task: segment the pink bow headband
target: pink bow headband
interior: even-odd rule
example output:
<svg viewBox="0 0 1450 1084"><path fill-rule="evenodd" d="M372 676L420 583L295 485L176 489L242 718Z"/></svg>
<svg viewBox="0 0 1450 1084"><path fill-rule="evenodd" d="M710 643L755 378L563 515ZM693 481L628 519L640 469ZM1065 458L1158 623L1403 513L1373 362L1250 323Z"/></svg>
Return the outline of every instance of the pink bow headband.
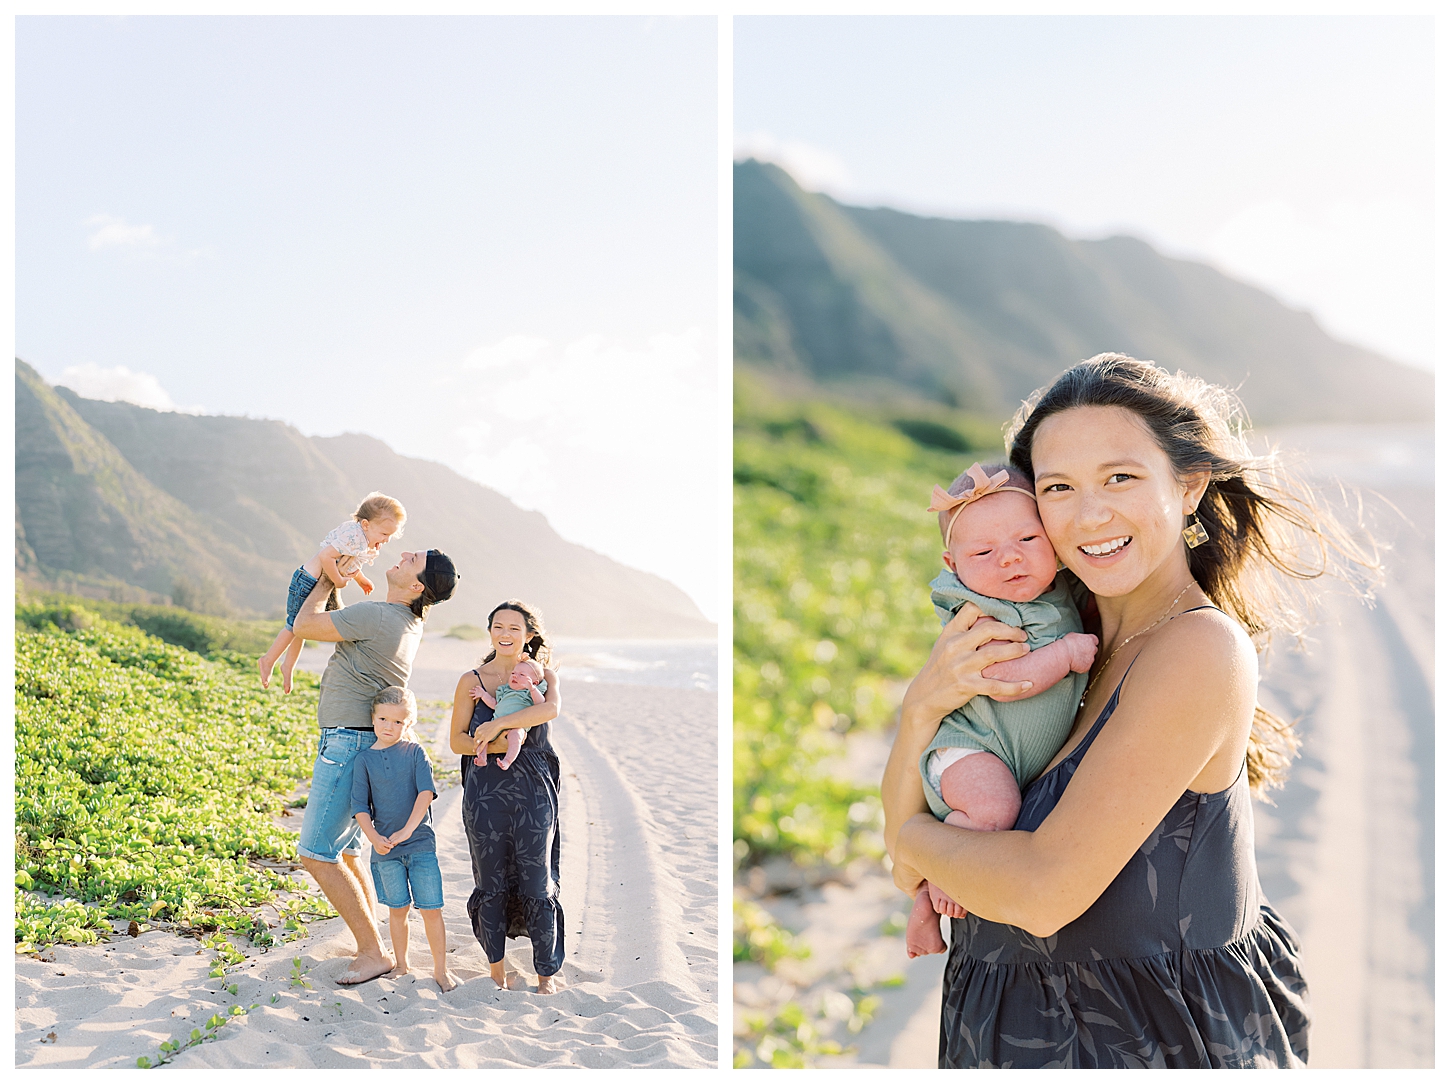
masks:
<svg viewBox="0 0 1450 1084"><path fill-rule="evenodd" d="M1008 470L1002 470L989 478L979 463L973 463L967 473L972 482L972 487L959 495L953 495L938 485L933 487L932 498L928 511L935 512L951 511L951 516L943 533L943 544L949 545L951 531L961 511L970 504L990 494L1007 491L1020 492L1036 501L1036 494L1017 486L1008 484L1010 477Z"/></svg>

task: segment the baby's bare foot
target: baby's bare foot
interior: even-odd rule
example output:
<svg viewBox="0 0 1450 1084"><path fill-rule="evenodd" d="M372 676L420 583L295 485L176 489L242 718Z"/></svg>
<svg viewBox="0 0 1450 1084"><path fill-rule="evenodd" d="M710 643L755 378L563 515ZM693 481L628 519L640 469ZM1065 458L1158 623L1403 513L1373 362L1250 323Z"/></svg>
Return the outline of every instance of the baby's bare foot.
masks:
<svg viewBox="0 0 1450 1084"><path fill-rule="evenodd" d="M933 908L925 885L918 893L907 925L906 940L909 958L943 952L947 949L940 930L940 918Z"/></svg>
<svg viewBox="0 0 1450 1084"><path fill-rule="evenodd" d="M434 972L435 981L442 992L446 993L456 988L458 984L456 977L445 968Z"/></svg>

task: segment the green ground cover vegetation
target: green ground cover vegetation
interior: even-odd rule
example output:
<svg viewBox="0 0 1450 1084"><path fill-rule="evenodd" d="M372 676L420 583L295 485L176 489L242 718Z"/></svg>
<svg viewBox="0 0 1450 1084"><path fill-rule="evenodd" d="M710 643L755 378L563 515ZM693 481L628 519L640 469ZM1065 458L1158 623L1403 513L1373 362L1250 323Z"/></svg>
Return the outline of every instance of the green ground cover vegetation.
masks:
<svg viewBox="0 0 1450 1084"><path fill-rule="evenodd" d="M315 750L316 678L299 670L292 695L260 689L254 666L261 625L226 621L167 607L127 606L54 595L17 604L15 814L17 951L29 951L57 941L88 943L110 936L113 921L168 924L183 930L245 932L263 944L273 939L257 908L271 901L291 928L301 931L303 915L331 913L322 900L296 895L303 885L289 875L296 858L296 834L274 823L288 796L309 775Z"/></svg>
<svg viewBox="0 0 1450 1084"><path fill-rule="evenodd" d="M918 670L939 630L925 586L940 567L941 550L934 517L925 511L933 484L946 484L975 458L1000 458L1000 430L964 415L913 416L897 410L789 399L747 372L737 377L735 411L734 837L736 866L784 853L801 864L842 864L866 847L881 818L876 788L836 778L824 766L843 753L845 736L859 728L879 730L890 724L904 682Z"/></svg>
<svg viewBox="0 0 1450 1084"><path fill-rule="evenodd" d="M734 856L737 869L780 854L803 866L845 864L855 856L880 854L881 807L876 786L847 778L842 765L851 732L889 727L901 693L925 658L939 630L926 587L942 564L935 517L925 511L933 484L946 484L975 459L1001 459L999 425L933 407L795 399L767 379L737 365L734 464ZM831 991L821 1006L808 1009L792 999L773 1014L746 1013L733 1060L736 1067L800 1067L844 1049L827 1035L840 1022L854 1035L870 1020L880 1001L870 990ZM784 961L809 957L809 949L752 899L736 897L733 958L773 969Z"/></svg>

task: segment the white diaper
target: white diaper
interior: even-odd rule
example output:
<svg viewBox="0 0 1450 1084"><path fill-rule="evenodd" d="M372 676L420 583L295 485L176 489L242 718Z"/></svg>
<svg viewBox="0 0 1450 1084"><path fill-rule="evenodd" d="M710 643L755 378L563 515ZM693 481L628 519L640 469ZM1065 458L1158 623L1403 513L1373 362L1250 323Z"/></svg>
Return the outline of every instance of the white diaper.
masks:
<svg viewBox="0 0 1450 1084"><path fill-rule="evenodd" d="M961 759L974 754L986 752L985 750L949 747L934 749L927 760L927 779L934 792L945 801L941 791L941 778L946 769Z"/></svg>

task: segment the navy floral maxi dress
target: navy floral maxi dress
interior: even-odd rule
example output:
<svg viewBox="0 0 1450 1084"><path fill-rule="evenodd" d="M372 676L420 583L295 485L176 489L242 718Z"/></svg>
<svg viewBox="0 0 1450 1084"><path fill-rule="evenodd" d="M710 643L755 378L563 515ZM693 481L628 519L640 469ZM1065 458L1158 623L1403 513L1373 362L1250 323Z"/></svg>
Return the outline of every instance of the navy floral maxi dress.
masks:
<svg viewBox="0 0 1450 1084"><path fill-rule="evenodd" d="M1234 784L1216 795L1185 792L1098 900L1080 917L1046 939L971 915L951 922L951 945L945 968L939 1054L940 1067L1180 1067L1184 1068L1303 1067L1308 1059L1309 1013L1295 935L1262 897L1255 862L1247 773L1243 770ZM1069 757L1029 785L1015 828L1034 831L1054 808L1082 758L1118 704L1121 682L1091 730Z"/></svg>
<svg viewBox="0 0 1450 1084"><path fill-rule="evenodd" d="M472 755L462 756L463 786L462 813L471 856L475 886L466 907L476 936L491 962L504 959L505 937L530 937L536 973L543 978L559 972L564 958L564 917L558 898L560 875L559 801L560 763L549 741L549 723L528 728L520 754L508 770L497 767L501 754L488 754L486 766L475 766ZM471 736L480 725L493 721L493 709L481 702L476 705L468 730Z"/></svg>

